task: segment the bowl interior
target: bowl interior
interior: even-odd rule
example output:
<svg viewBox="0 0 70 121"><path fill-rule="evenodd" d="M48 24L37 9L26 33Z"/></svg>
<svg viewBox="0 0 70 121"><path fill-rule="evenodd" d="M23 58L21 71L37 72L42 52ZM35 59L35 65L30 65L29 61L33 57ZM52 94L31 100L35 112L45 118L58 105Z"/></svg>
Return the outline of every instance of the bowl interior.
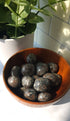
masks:
<svg viewBox="0 0 70 121"><path fill-rule="evenodd" d="M21 51L20 51L12 56L7 62L4 67L3 74L4 81L5 85L10 93L14 95L12 96L15 96L20 102L28 104L41 105L46 104L53 103L57 101L59 99L67 92L70 87L70 67L69 65L63 57L56 53L50 50L41 48L31 48L29 49L25 49ZM7 80L10 75L10 71L11 69L14 65L18 65L20 66L24 64L25 62L26 64L26 58L29 53L33 53L37 56L37 60L47 63L50 62L54 62L58 64L59 65L59 69L58 74L60 74L62 77L62 82L60 87L58 91L57 90L57 94L56 96L53 100L46 102L36 102L28 101L24 99L23 99L15 94L16 93L13 93L9 86L8 87Z"/></svg>

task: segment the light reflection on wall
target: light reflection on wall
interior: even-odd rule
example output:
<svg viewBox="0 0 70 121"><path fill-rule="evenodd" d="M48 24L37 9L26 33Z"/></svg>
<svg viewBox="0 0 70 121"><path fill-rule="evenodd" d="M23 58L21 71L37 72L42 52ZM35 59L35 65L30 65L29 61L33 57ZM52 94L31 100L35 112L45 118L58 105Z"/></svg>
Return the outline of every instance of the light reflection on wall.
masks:
<svg viewBox="0 0 70 121"><path fill-rule="evenodd" d="M70 34L70 30L67 28L65 28L64 27L63 32L65 36L69 36Z"/></svg>
<svg viewBox="0 0 70 121"><path fill-rule="evenodd" d="M63 15L61 12L63 18L65 18L68 13L69 13L70 5L70 1L68 0L69 1L65 1L64 4L66 6L66 10L64 11L61 4L54 5L54 7L58 14L59 11L63 11Z"/></svg>

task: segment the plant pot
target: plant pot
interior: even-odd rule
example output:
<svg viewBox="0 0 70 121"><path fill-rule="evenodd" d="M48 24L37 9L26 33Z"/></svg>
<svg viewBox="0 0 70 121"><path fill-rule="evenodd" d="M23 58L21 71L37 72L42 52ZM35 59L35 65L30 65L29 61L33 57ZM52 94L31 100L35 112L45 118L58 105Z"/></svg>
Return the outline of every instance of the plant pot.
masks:
<svg viewBox="0 0 70 121"><path fill-rule="evenodd" d="M0 61L2 62L3 66L9 58L14 54L20 50L27 48L32 48L33 46L33 42L34 34L33 33L28 35L27 35L22 38L18 39L0 39Z"/></svg>

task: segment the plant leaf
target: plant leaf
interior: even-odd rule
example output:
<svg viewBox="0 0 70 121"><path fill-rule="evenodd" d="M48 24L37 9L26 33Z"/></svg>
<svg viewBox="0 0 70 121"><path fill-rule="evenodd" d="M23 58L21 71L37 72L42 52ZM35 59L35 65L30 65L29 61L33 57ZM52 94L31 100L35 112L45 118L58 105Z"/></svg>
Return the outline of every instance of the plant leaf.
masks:
<svg viewBox="0 0 70 121"><path fill-rule="evenodd" d="M13 0L13 4L14 3L18 5L25 6L25 5L29 5L29 2L27 0L23 0L17 1L18 0Z"/></svg>
<svg viewBox="0 0 70 121"><path fill-rule="evenodd" d="M25 18L29 15L30 11L30 7L28 6L20 6L19 13L20 11L19 15L20 13L21 18Z"/></svg>
<svg viewBox="0 0 70 121"><path fill-rule="evenodd" d="M28 1L24 0L16 1L16 0L12 2L15 3L18 7L19 5L19 10L15 12L19 14L20 14L21 19L22 18L25 18L29 15L30 11L30 5Z"/></svg>
<svg viewBox="0 0 70 121"><path fill-rule="evenodd" d="M5 4L8 4L9 5L11 1L12 0L5 0Z"/></svg>
<svg viewBox="0 0 70 121"><path fill-rule="evenodd" d="M53 3L57 3L59 1L55 0L48 0L48 3L52 4Z"/></svg>
<svg viewBox="0 0 70 121"><path fill-rule="evenodd" d="M17 26L14 24L5 24L12 27L16 27ZM22 23L20 26L20 23L17 27L22 27Z"/></svg>
<svg viewBox="0 0 70 121"><path fill-rule="evenodd" d="M49 3L49 7L56 12L56 9L50 4Z"/></svg>
<svg viewBox="0 0 70 121"><path fill-rule="evenodd" d="M5 3L5 0L0 0L0 4Z"/></svg>
<svg viewBox="0 0 70 121"><path fill-rule="evenodd" d="M11 14L9 10L7 8L0 6L0 23L8 23L9 22L11 18Z"/></svg>
<svg viewBox="0 0 70 121"><path fill-rule="evenodd" d="M10 24L13 25L17 26L17 27L22 25L26 23L26 21L20 17L16 15L13 13L11 15L13 22L11 22L8 24L12 23Z"/></svg>
<svg viewBox="0 0 70 121"><path fill-rule="evenodd" d="M24 34L24 35L29 34L35 31L36 27L36 24L28 23L27 24L26 22L25 27L22 27L20 28L21 30Z"/></svg>
<svg viewBox="0 0 70 121"><path fill-rule="evenodd" d="M62 1L61 3L64 11L66 11L66 6L64 2Z"/></svg>
<svg viewBox="0 0 70 121"><path fill-rule="evenodd" d="M36 5L37 4L37 0L26 0L31 4Z"/></svg>
<svg viewBox="0 0 70 121"><path fill-rule="evenodd" d="M50 12L46 9L41 9L40 12L45 15L48 16L52 16L52 13Z"/></svg>
<svg viewBox="0 0 70 121"><path fill-rule="evenodd" d="M29 23L37 23L45 21L44 20L41 16L34 14L36 13L31 13L29 17L29 21L28 19Z"/></svg>
<svg viewBox="0 0 70 121"><path fill-rule="evenodd" d="M15 13L17 9L17 5L15 3L11 2L10 6Z"/></svg>

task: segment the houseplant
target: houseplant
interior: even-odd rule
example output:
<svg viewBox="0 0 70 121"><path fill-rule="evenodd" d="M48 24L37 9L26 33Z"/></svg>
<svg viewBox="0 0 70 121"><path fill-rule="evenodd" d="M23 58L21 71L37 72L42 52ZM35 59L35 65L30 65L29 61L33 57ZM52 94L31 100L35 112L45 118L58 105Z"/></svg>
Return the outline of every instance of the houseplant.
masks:
<svg viewBox="0 0 70 121"><path fill-rule="evenodd" d="M14 44L12 45L11 41L14 41L14 38L16 43L20 40L19 39L20 38L24 37L22 38L24 39L26 35L33 33L35 31L37 23L42 22L45 20L38 14L41 13L47 16L52 16L52 13L47 9L50 8L55 11L55 8L53 6L54 4L61 3L61 4L63 8L64 9L65 9L64 2L62 2L66 0L44 0L46 1L46 5L42 6L40 6L41 2L41 0L0 0L0 44L1 42L0 47L0 60L3 56L4 57L7 55L7 59L6 60L15 52L11 53L8 52L11 52L11 50L17 51L19 50L14 50L14 49L10 47L10 45L14 46L14 48L17 48L13 45L16 45ZM7 52L5 50L3 54L2 53L4 49L5 48L7 48L3 44L10 42L9 43L9 48ZM22 42L24 40L21 39L21 44L17 44L18 46L22 45ZM27 47L24 48L28 48L30 47L28 45ZM17 38L18 40L17 42L16 40ZM29 39L29 43L31 43L30 41ZM25 39L28 40L28 39L29 38ZM5 60L4 58L2 59ZM24 42L26 42L25 40ZM25 47L21 46L23 47L23 48ZM21 48L19 48L21 49L23 49ZM6 54L8 53L8 55ZM8 48L8 45L7 46Z"/></svg>

